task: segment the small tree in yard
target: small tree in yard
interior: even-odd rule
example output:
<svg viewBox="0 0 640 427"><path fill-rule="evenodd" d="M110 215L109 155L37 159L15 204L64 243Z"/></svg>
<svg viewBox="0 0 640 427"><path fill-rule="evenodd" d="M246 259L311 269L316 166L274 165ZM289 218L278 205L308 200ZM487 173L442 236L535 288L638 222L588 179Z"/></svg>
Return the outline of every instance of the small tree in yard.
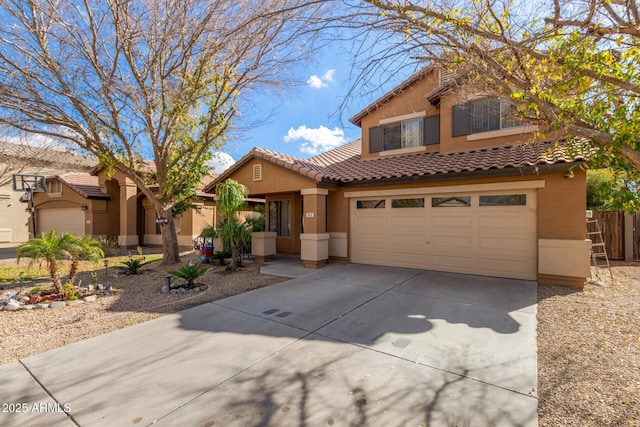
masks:
<svg viewBox="0 0 640 427"><path fill-rule="evenodd" d="M78 261L84 257L92 257L103 256L103 253L97 241L88 237L84 237L80 238L68 233L58 235L52 230L38 238L33 239L18 246L17 251L17 261L26 256L32 259L31 263L41 260L45 261L55 288L57 293L61 293L63 289L59 273L59 261L67 259L72 261L69 280L72 281L77 271Z"/></svg>
<svg viewBox="0 0 640 427"><path fill-rule="evenodd" d="M71 257L71 263L68 280L69 282L74 283L75 277L78 271L79 261L83 259L96 260L105 256L104 252L99 241L87 236L77 237L66 233L62 236L69 240L68 251Z"/></svg>
<svg viewBox="0 0 640 427"><path fill-rule="evenodd" d="M286 76L289 65L310 56L317 37L313 27L323 15L325 4L314 0L249 0L240 2L224 0L139 0L117 1L99 0L69 1L39 0L28 1L0 0L0 126L16 133L36 134L71 143L96 156L108 174L123 173L152 203L158 217L168 221L161 229L164 264L179 263L179 252L174 218L189 208L189 201L195 196L196 186L208 171L207 162L224 144L232 123L236 125L241 103L251 91L288 83Z"/></svg>
<svg viewBox="0 0 640 427"><path fill-rule="evenodd" d="M222 238L223 242L231 248L232 256L232 261L229 268L235 270L241 263L240 248L245 245L251 240L251 225L247 222L241 221L237 218L237 214L245 208L246 203L247 191L246 187L237 181L229 178L226 182L217 184L216 189L216 205L218 210L223 218L223 222L218 227L218 234Z"/></svg>

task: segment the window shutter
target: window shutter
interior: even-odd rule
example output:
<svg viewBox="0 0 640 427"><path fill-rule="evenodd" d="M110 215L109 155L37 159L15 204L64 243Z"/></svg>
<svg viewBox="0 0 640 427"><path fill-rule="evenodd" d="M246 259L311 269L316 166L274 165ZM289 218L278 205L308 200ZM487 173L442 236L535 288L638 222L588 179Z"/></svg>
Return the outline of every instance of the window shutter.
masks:
<svg viewBox="0 0 640 427"><path fill-rule="evenodd" d="M383 126L379 126L377 127L371 127L369 130L369 152L372 153L383 151Z"/></svg>
<svg viewBox="0 0 640 427"><path fill-rule="evenodd" d="M452 137L467 135L471 134L471 126L472 122L471 111L469 104L461 104L452 106Z"/></svg>
<svg viewBox="0 0 640 427"><path fill-rule="evenodd" d="M440 143L440 115L435 115L423 119L423 146L432 145Z"/></svg>

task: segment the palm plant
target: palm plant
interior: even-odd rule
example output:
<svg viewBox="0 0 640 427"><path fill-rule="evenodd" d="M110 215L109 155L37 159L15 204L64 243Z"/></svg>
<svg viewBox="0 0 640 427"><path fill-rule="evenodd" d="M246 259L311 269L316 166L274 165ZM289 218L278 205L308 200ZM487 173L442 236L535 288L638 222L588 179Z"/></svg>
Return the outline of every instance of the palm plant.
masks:
<svg viewBox="0 0 640 427"><path fill-rule="evenodd" d="M230 246L232 257L232 269L241 265L241 248L246 247L250 244L252 236L252 226L247 222L241 222L238 218L232 217L219 226L219 231L218 233L222 240L225 247Z"/></svg>
<svg viewBox="0 0 640 427"><path fill-rule="evenodd" d="M69 254L71 259L71 263L68 280L73 283L78 270L79 262L82 259L96 260L104 257L105 255L104 251L100 242L88 236L77 237L65 232L61 237L67 242L65 245Z"/></svg>
<svg viewBox="0 0 640 427"><path fill-rule="evenodd" d="M31 258L30 266L37 261L44 260L57 293L62 293L62 284L60 279L58 270L59 264L59 260L65 259L69 253L66 246L69 242L68 239L64 239L60 236L56 235L55 231L51 230L50 232L42 235L43 237L35 238L18 246L17 251L17 261L24 257Z"/></svg>
<svg viewBox="0 0 640 427"><path fill-rule="evenodd" d="M246 204L247 188L236 180L228 179L223 183L219 183L216 187L216 203L218 211L224 219L222 223L218 226L218 233L222 239L225 246L230 246L232 254L232 260L230 268L233 269L241 265L240 248L244 245L251 241L251 227L245 222L241 222L235 215L243 210Z"/></svg>

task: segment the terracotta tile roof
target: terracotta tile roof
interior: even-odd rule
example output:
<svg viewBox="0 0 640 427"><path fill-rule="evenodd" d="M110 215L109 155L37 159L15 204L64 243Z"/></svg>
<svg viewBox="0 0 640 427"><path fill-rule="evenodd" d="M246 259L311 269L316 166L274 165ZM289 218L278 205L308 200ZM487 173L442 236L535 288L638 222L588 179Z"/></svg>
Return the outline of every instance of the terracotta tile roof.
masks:
<svg viewBox="0 0 640 427"><path fill-rule="evenodd" d="M384 157L368 160L361 159L361 141L357 140L306 160L256 147L208 186L204 191L211 191L212 186L217 182L224 179L252 158L261 158L319 182L328 181L343 184L402 178L443 176L471 172L495 170L518 170L525 167L536 167L561 163L569 163L587 160L591 149L583 142L569 148L565 142L545 142L452 153L420 153L391 157ZM581 155L570 155L576 152Z"/></svg>
<svg viewBox="0 0 640 427"><path fill-rule="evenodd" d="M565 143L547 142L452 153L422 153L392 157L386 157L369 160L362 160L359 155L349 150L343 150L344 157L327 167L328 173L324 174L325 179L338 181L343 183L409 177L431 176L503 169L517 169L528 166L538 166L586 160L587 154L571 157ZM587 153L587 148L583 146L580 152Z"/></svg>
<svg viewBox="0 0 640 427"><path fill-rule="evenodd" d="M70 172L58 176L58 179L85 198L90 199L111 199L110 195L101 191L99 184L99 177L91 175L87 173L75 172Z"/></svg>

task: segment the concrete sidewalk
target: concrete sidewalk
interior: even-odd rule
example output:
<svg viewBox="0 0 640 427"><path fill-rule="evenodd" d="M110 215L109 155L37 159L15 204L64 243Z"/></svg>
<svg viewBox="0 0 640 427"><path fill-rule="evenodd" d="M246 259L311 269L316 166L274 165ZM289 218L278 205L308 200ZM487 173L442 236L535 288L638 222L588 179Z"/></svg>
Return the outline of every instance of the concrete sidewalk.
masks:
<svg viewBox="0 0 640 427"><path fill-rule="evenodd" d="M492 426L537 426L536 309L536 284L532 282L350 264L333 265L289 281L201 306L35 356L0 367L2 403L25 403L23 412L7 409L0 413L1 426L189 425L276 426L354 425L381 426L427 425Z"/></svg>

